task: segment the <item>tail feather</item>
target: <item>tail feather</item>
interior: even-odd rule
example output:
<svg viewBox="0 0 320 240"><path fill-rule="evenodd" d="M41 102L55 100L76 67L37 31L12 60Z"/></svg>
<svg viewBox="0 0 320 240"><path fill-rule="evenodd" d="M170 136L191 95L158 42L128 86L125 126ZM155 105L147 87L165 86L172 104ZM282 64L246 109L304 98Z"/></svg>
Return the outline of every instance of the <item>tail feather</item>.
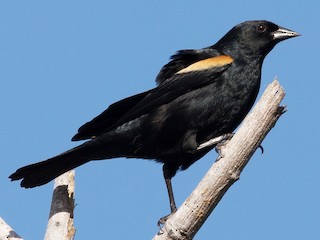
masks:
<svg viewBox="0 0 320 240"><path fill-rule="evenodd" d="M132 131L124 133L122 132L110 132L99 137L86 142L61 154L41 162L35 163L21 168L8 177L13 181L22 179L20 186L27 188L32 188L38 186L44 185L58 176L70 170L86 163L92 160L110 159L110 158L135 156L136 147L132 144L132 140L136 136L136 132Z"/></svg>
<svg viewBox="0 0 320 240"><path fill-rule="evenodd" d="M91 160L83 154L83 148L80 144L80 146L54 157L44 161L25 166L16 170L17 171L8 177L13 181L22 179L21 183L21 187L30 188L43 185L49 182L60 175Z"/></svg>

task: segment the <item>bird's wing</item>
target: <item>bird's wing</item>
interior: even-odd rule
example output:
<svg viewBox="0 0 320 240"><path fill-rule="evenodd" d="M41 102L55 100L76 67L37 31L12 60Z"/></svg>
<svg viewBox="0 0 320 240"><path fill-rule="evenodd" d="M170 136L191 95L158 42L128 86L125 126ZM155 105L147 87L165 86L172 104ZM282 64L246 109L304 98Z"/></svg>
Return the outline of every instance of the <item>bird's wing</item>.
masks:
<svg viewBox="0 0 320 240"><path fill-rule="evenodd" d="M177 52L170 58L172 60L167 63L167 64L163 66L156 78L157 85L162 83L166 80L170 78L179 71L196 62L209 58L217 56L221 55L220 54L217 50L210 48L202 48L204 49L194 50L181 50Z"/></svg>
<svg viewBox="0 0 320 240"><path fill-rule="evenodd" d="M101 134L111 127L124 115L140 101L149 94L151 90L144 92L124 99L114 103L107 108L106 110L89 122L86 123L78 129L78 133L72 138L72 141L85 140Z"/></svg>
<svg viewBox="0 0 320 240"><path fill-rule="evenodd" d="M168 103L186 93L207 85L217 80L226 69L232 64L233 60L230 56L220 55L221 56L208 58L204 60L198 61L180 70L157 87L152 90L139 102L116 122L112 127L113 128L117 127L129 121L137 118L160 106Z"/></svg>
<svg viewBox="0 0 320 240"><path fill-rule="evenodd" d="M164 81L157 87L148 91L123 99L109 106L105 111L89 122L80 127L77 134L71 139L74 141L88 139L97 136L111 129L119 126L127 122L143 115L147 113L151 110L161 105L166 104L176 98L188 92L206 85L218 78L231 64L233 60L230 56L221 55L220 56L207 58L196 62L185 67L174 73L172 77Z"/></svg>

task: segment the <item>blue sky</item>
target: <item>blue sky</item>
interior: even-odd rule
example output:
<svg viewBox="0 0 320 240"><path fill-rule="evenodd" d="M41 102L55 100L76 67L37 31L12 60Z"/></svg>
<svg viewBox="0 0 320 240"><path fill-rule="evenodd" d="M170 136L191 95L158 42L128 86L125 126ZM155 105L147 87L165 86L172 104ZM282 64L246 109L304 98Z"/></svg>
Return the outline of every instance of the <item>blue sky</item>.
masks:
<svg viewBox="0 0 320 240"><path fill-rule="evenodd" d="M1 188L0 215L25 239L43 239L49 212L53 183L34 189L21 189L18 183L10 183L7 177L19 167L48 158L76 145L70 140L80 125L93 118L113 102L155 86L154 78L161 67L176 50L188 48L202 48L213 44L233 26L245 20L266 19L298 32L304 36L280 43L266 58L263 68L261 93L276 75L287 93L283 103L288 106L288 110L263 142L264 154L256 153L242 174L240 180L233 185L194 239L320 239L320 207L318 139L320 129L315 126L320 122L318 67L319 45L319 1L313 0L303 4L298 1L242 1L231 3L227 1L127 1L0 1L0 104L1 108L0 131L1 160L0 181ZM150 161L119 159L115 160L88 163L76 170L76 205L75 213L76 239L145 239L149 239L157 232L157 220L170 211L160 165ZM213 163L217 154L213 151L196 163L187 171L178 173L173 182L177 205L181 204Z"/></svg>

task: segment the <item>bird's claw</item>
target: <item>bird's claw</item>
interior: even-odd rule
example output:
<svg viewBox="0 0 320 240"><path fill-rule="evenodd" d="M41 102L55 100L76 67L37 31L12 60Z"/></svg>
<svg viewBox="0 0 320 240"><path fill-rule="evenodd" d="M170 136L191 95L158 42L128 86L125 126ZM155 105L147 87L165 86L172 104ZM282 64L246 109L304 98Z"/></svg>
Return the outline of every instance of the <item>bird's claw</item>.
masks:
<svg viewBox="0 0 320 240"><path fill-rule="evenodd" d="M160 218L157 224L158 228L159 226L160 231L161 229L166 222L176 211L172 212L169 214L165 216Z"/></svg>
<svg viewBox="0 0 320 240"><path fill-rule="evenodd" d="M261 150L261 154L265 153L264 152L264 149L262 145L260 145L257 147Z"/></svg>

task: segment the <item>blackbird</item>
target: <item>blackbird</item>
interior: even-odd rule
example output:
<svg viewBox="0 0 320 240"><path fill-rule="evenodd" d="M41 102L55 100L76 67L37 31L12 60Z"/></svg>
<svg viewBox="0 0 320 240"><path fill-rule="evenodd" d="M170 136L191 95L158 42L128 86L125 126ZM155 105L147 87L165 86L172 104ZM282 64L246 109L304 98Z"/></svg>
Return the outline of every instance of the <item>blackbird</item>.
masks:
<svg viewBox="0 0 320 240"><path fill-rule="evenodd" d="M172 191L171 180L178 170L185 170L216 146L210 145L199 149L200 145L216 137L232 133L242 121L254 103L260 88L262 62L277 43L288 38L299 36L297 32L292 31L265 20L247 21L235 26L214 45L196 50L181 50L175 53L167 64L163 66L156 78L157 86L152 89L124 99L110 105L106 110L89 122L80 127L77 134L72 138L73 141L89 139L80 145L52 158L20 168L10 176L11 180L21 180L21 187L30 188L45 184L67 171L93 160L99 160L123 157L149 159L154 160L163 164L163 172L169 195L171 212L176 212L176 207Z"/></svg>

